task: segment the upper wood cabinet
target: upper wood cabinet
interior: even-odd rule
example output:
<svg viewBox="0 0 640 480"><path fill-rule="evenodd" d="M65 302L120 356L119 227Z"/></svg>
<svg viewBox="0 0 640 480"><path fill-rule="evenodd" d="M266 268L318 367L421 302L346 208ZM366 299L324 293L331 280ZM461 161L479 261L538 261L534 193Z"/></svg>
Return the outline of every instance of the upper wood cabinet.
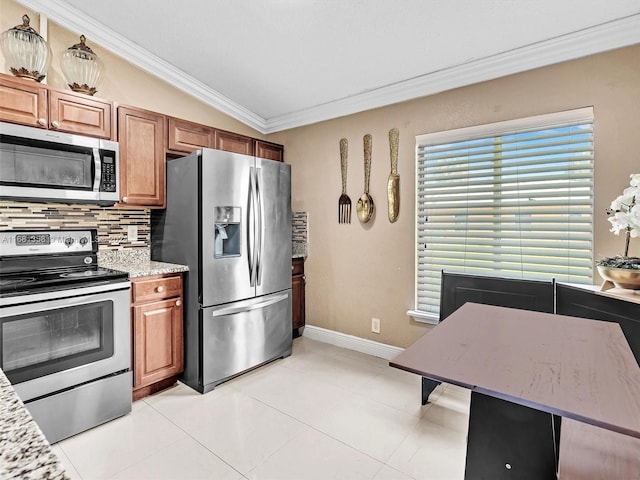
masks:
<svg viewBox="0 0 640 480"><path fill-rule="evenodd" d="M113 103L70 91L58 90L39 83L1 75L0 80L0 120L30 126L109 139L113 138L114 130Z"/></svg>
<svg viewBox="0 0 640 480"><path fill-rule="evenodd" d="M282 145L277 144L260 140L255 140L255 156L261 158L283 162L284 160L284 149Z"/></svg>
<svg viewBox="0 0 640 480"><path fill-rule="evenodd" d="M171 117L168 117L168 141L167 148L171 151L190 153L195 150L202 148L215 148L215 129L199 124Z"/></svg>
<svg viewBox="0 0 640 480"><path fill-rule="evenodd" d="M112 104L106 101L86 96L86 95L63 92L51 89L49 93L49 114L50 128L60 131L112 139L113 120L112 115Z"/></svg>
<svg viewBox="0 0 640 480"><path fill-rule="evenodd" d="M126 206L156 208L164 208L166 197L165 132L165 119L164 115L132 107L118 106L118 137L120 152L120 206Z"/></svg>
<svg viewBox="0 0 640 480"><path fill-rule="evenodd" d="M30 126L42 128L47 128L48 124L48 98L46 86L36 82L28 82L5 76L0 76L0 120Z"/></svg>
<svg viewBox="0 0 640 480"><path fill-rule="evenodd" d="M216 129L215 134L215 148L221 150L237 153L253 156L254 154L254 139L243 135Z"/></svg>

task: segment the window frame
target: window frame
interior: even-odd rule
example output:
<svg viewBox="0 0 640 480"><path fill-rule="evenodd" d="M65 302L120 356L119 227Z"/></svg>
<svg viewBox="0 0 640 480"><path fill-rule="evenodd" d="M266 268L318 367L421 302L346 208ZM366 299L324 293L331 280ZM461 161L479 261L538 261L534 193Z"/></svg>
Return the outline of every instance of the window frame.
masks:
<svg viewBox="0 0 640 480"><path fill-rule="evenodd" d="M420 226L427 224L421 220L420 184L423 178L420 171L421 161L424 157L420 155L421 146L461 142L498 136L502 137L517 132L532 130L542 130L575 124L588 123L593 127L594 123L594 116L593 107L586 107L577 109L480 125L424 134L416 135L415 166L415 226L414 249L415 256L414 297L414 309L406 312L417 321L425 323L438 323L438 312L420 310L419 304L420 274ZM590 203L591 211L590 249L591 261L593 264L593 218L594 176L595 162L592 156L590 169L591 177ZM592 269L588 281L592 283L593 277ZM593 146L595 134L592 134L591 141ZM465 269L452 269L457 273ZM433 294L439 297L439 293L434 290Z"/></svg>

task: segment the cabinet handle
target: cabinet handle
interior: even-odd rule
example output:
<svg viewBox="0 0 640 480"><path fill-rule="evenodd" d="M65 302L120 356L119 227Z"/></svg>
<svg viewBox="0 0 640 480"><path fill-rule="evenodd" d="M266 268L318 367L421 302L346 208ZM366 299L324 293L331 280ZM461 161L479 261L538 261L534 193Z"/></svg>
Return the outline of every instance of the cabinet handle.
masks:
<svg viewBox="0 0 640 480"><path fill-rule="evenodd" d="M177 300L175 304L176 306L180 306L182 305L182 301L181 300Z"/></svg>
<svg viewBox="0 0 640 480"><path fill-rule="evenodd" d="M56 129L58 129L60 126L59 122L55 120L52 122L52 126Z"/></svg>
<svg viewBox="0 0 640 480"><path fill-rule="evenodd" d="M293 271L294 270L294 266L292 264L291 270Z"/></svg>
<svg viewBox="0 0 640 480"><path fill-rule="evenodd" d="M128 197L126 196L125 196L122 198L122 202L125 203L129 202L128 201Z"/></svg>
<svg viewBox="0 0 640 480"><path fill-rule="evenodd" d="M39 118L38 120L38 124L42 126L46 126L47 124L46 120L43 118Z"/></svg>
<svg viewBox="0 0 640 480"><path fill-rule="evenodd" d="M165 291L165 287L161 285L156 288L156 291L159 293L161 293Z"/></svg>

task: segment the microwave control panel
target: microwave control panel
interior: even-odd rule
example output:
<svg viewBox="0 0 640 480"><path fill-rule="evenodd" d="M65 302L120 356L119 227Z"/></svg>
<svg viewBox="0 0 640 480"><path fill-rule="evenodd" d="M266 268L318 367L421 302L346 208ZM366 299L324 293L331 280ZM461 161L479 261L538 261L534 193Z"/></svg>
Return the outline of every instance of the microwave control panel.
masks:
<svg viewBox="0 0 640 480"><path fill-rule="evenodd" d="M116 168L115 159L113 155L108 152L104 152L102 155L102 173L101 180L100 191L105 192L116 192L116 174L117 176Z"/></svg>

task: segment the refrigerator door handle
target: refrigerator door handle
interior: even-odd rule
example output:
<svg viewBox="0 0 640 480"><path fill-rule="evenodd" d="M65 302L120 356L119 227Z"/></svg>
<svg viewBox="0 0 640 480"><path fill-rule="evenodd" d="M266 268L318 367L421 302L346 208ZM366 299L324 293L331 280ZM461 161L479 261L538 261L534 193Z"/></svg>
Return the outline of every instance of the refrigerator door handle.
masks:
<svg viewBox="0 0 640 480"><path fill-rule="evenodd" d="M263 240L263 208L261 182L261 169L257 167L255 171L256 181L257 218L256 233L256 240L257 246L256 250L257 254L256 263L256 285L260 287L262 276L262 262Z"/></svg>
<svg viewBox="0 0 640 480"><path fill-rule="evenodd" d="M211 315L213 318L227 315L231 315L243 312L251 311L260 309L265 308L269 306L284 300L288 298L288 293L283 293L276 296L271 297L261 302L252 305L246 306L232 306L220 309L215 310Z"/></svg>
<svg viewBox="0 0 640 480"><path fill-rule="evenodd" d="M250 167L249 184L249 194L247 212L247 254L250 282L251 287L255 287L256 261L255 229L256 217L256 207L255 194L256 190L254 172L254 167Z"/></svg>

